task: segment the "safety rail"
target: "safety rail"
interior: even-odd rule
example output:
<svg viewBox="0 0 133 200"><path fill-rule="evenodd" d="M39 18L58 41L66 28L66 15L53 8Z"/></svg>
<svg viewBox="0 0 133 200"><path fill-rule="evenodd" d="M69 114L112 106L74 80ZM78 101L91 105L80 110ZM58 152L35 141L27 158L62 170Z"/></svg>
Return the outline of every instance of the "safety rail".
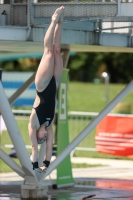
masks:
<svg viewBox="0 0 133 200"><path fill-rule="evenodd" d="M70 142L89 124L91 120L97 116L99 114L96 112L85 112L69 111L68 114L69 133L69 138ZM29 117L30 113L31 115L31 110L12 110L13 114L14 114L17 121L17 123L21 124L20 127L22 135L23 138L28 137L24 134L27 133L27 128ZM95 130L91 133L93 134L88 135L85 140L84 140L71 152L71 156L73 156L73 155L76 150L81 151L96 151L95 144ZM13 148L12 144L6 144L2 142L4 140L1 140L1 145L6 148ZM26 148L29 149L31 148L30 144L26 144ZM55 133L56 128L57 127L53 126ZM54 140L55 144L56 142L56 138ZM0 130L1 133L3 131L1 130ZM56 137L56 135L54 136Z"/></svg>
<svg viewBox="0 0 133 200"><path fill-rule="evenodd" d="M68 113L68 117L71 116L87 116L92 118L97 116L98 114L98 112L88 112L74 111L69 111ZM12 113L13 111L14 115L28 115L28 117L31 113L31 110L14 110L13 108Z"/></svg>
<svg viewBox="0 0 133 200"><path fill-rule="evenodd" d="M65 21L70 21L87 19L91 17L96 17L100 18L110 16L112 17L117 15L118 11L117 2L71 2L73 3L68 2L64 2L62 3L51 3L47 4L41 3L33 3L32 10L31 18L32 22L30 22L35 24L33 25L38 25L49 21L48 17L49 18L51 18L51 16L56 8L60 5L63 4L65 7ZM46 19L41 19L44 18Z"/></svg>
<svg viewBox="0 0 133 200"><path fill-rule="evenodd" d="M91 122L91 120L98 116L99 113L97 112L85 112L73 111L69 111L68 114L69 135L69 137L70 142L74 140L73 139L77 137L80 132ZM75 147L71 153L71 155L72 157L75 153L75 151L89 152L97 152L97 150L95 147L95 134L96 130L94 130L76 147ZM16 121L20 124L20 127L23 139L27 141L27 135L24 133L27 133L27 125L29 120L29 116L31 112L31 110L12 110L12 111L16 117ZM108 116L127 117L133 117L133 115L108 113ZM8 144L2 141L4 140L1 137L1 147L8 148L13 148L13 144ZM27 143L26 142L26 147L27 149L31 149L31 145ZM55 134L56 133L55 128L57 127L53 126ZM2 133L1 127L0 127L0 133ZM2 125L2 121L0 121L1 126ZM56 138L54 140L55 144L56 142ZM6 130L6 127L5 129L2 130ZM3 135L4 137L4 132ZM56 137L56 135L54 136Z"/></svg>

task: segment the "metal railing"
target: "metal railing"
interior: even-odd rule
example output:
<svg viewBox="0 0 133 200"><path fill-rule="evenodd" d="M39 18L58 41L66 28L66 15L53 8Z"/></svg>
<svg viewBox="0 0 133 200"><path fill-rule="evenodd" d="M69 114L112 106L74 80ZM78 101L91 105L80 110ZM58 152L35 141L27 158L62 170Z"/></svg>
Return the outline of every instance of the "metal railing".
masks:
<svg viewBox="0 0 133 200"><path fill-rule="evenodd" d="M91 121L93 119L98 116L99 113L97 112L83 112L71 111L69 112L68 113L68 117L69 135L69 142L72 142L79 134ZM25 141L26 148L31 150L32 147L31 147L27 132L27 129L29 120L29 116L31 112L30 110L12 110L14 114L20 130L22 136L24 141ZM79 151L88 152L96 152L97 150L95 147L95 139L96 127L80 144L76 147L74 149L71 153L71 156L73 156L75 152ZM5 143L6 139L5 141L4 133L5 134L4 132L1 138L1 147L9 148L13 148L13 144L11 143ZM54 134L55 132L54 137L57 137L56 134L56 126L54 125L53 124ZM127 116L126 114L117 114L117 116L121 116L120 117L124 116L128 117ZM2 118L0 121L0 133L2 133L1 128L1 127ZM57 143L56 138L54 138L54 139L53 144ZM116 116L116 114L110 114L108 115L115 116Z"/></svg>
<svg viewBox="0 0 133 200"><path fill-rule="evenodd" d="M45 24L43 23L48 23L51 21L51 17L56 8L62 5L66 6L65 7L65 12L64 21L68 21L85 20L93 17L94 18L99 18L110 16L116 16L118 12L118 6L117 2L108 1L104 2L100 1L83 1L61 2L52 2L42 3L42 1L38 3L32 3L31 10L31 24L38 25Z"/></svg>
<svg viewBox="0 0 133 200"><path fill-rule="evenodd" d="M70 142L75 138L76 138L79 133L90 123L91 119L92 119L98 115L98 113L92 112L82 112L70 111L72 112L68 112L68 116L69 134L69 138ZM28 139L27 129L29 120L29 116L31 112L30 110L12 110L14 114L24 141L26 141L26 146L29 149L31 149L30 142ZM92 131L92 134L89 134L74 150L73 152L72 150L71 156L74 154L75 150L84 151L96 151L95 146L95 131L96 130ZM5 143L5 141L3 137L2 137L1 140L1 145L6 148L11 148L12 146L13 148L12 143ZM55 133L55 124L53 127ZM5 133L3 133L3 136L4 136ZM28 141L29 141L28 144L27 141Z"/></svg>

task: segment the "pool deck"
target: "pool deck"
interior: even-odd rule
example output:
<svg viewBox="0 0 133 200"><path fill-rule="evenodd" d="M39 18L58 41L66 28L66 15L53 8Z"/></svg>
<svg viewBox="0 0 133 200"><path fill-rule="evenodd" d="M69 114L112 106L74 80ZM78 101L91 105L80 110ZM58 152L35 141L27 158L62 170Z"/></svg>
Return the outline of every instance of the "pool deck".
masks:
<svg viewBox="0 0 133 200"><path fill-rule="evenodd" d="M91 199L116 200L133 200L133 160L125 160L107 159L85 158L74 158L73 156L72 162L75 163L102 164L98 167L84 168L73 168L73 175L75 183L74 187L67 187L63 188L53 189L52 186L55 182L56 178L56 170L53 171L50 176L52 180L50 180L49 175L43 182L44 186L48 186L48 191L49 199L68 200L82 200L88 197L85 199L90 199L88 196L91 195L95 195ZM1 183L0 188L0 200L17 200L21 199L20 192L21 194L21 185L24 184L24 180L14 172L8 173L0 173L0 180Z"/></svg>

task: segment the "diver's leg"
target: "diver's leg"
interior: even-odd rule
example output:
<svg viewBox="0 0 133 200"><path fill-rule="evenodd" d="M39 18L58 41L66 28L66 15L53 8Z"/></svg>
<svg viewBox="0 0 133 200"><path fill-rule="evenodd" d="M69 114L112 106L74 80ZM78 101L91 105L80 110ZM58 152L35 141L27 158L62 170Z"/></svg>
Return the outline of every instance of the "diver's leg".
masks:
<svg viewBox="0 0 133 200"><path fill-rule="evenodd" d="M58 88L61 79L63 67L62 57L60 53L60 44L61 40L62 26L62 21L63 17L62 18L61 16L64 16L63 15L64 10L64 6L62 9L63 9L62 14L61 14L59 22L57 24L55 28L54 36L53 40L54 44L54 76L56 80L56 84ZM47 129L48 133L46 145L46 155L44 163L46 165L40 168L43 170L48 167L47 164L49 164L51 159L53 147L53 130L51 125L50 128Z"/></svg>
<svg viewBox="0 0 133 200"><path fill-rule="evenodd" d="M46 164L45 166L40 167L40 169L44 170L48 167L49 166L52 155L53 145L53 130L51 125L47 130L48 134L47 133L46 147L46 155L44 159L43 163ZM48 164L48 166L47 165Z"/></svg>
<svg viewBox="0 0 133 200"><path fill-rule="evenodd" d="M55 58L54 67L54 75L56 80L57 88L58 86L59 85L62 74L63 65L62 58L60 52L61 33L62 31L62 23L60 19L56 26L54 34L54 57L55 55L54 60ZM48 132L46 146L46 155L45 160L44 162L48 163L49 161L49 164L51 159L53 147L53 130L51 125L50 128L47 129ZM40 168L43 170L45 170L45 166ZM63 8L64 10L64 7ZM46 167L47 169L47 166Z"/></svg>
<svg viewBox="0 0 133 200"><path fill-rule="evenodd" d="M30 119L30 121L28 126L28 130L29 136L31 142L32 148L32 153L30 157L31 161L33 162L37 162L38 160L38 147L36 134L37 130L33 125L34 121L33 123L33 119ZM29 117L31 118L33 116Z"/></svg>
<svg viewBox="0 0 133 200"><path fill-rule="evenodd" d="M37 72L35 80L36 87L38 91L41 91L45 89L49 83L51 79L54 74L54 56L53 41L55 29L56 25L58 22L60 18L61 12L62 14L63 7L59 7L55 12L52 17L51 23L48 29L44 38L44 53L39 66Z"/></svg>
<svg viewBox="0 0 133 200"><path fill-rule="evenodd" d="M33 124L36 124L34 120L36 120L35 117L36 119L36 114L34 114L34 110L32 111L33 113L30 117L30 121L28 127L29 137L31 141L32 148L32 152L30 158L31 161L33 166L33 170L34 170L39 173L43 173L43 171L40 167L39 169L38 160L38 146L37 137L37 133L38 131L36 126L34 125L33 127ZM46 130L45 131L47 134ZM46 137L47 139L47 136Z"/></svg>
<svg viewBox="0 0 133 200"><path fill-rule="evenodd" d="M52 125L51 127L47 129L48 134L47 138L46 149L46 155L45 159L49 161L51 160L52 153L53 139L53 132Z"/></svg>
<svg viewBox="0 0 133 200"><path fill-rule="evenodd" d="M58 87L59 86L62 75L63 66L63 62L62 57L60 51L60 45L61 41L62 29L63 16L64 12L63 14L62 12L61 17L59 21L56 26L54 36L54 57L55 55L54 59L55 57L54 72L54 76L56 80L57 89Z"/></svg>

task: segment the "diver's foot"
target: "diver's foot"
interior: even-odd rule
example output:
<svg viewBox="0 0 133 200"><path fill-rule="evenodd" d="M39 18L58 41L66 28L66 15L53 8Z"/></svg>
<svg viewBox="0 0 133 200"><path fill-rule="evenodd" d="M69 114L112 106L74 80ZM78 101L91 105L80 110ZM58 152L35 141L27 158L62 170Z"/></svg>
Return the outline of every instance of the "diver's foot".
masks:
<svg viewBox="0 0 133 200"><path fill-rule="evenodd" d="M46 160L43 161L43 166L39 168L44 172L46 172L46 171L50 164L50 161Z"/></svg>
<svg viewBox="0 0 133 200"><path fill-rule="evenodd" d="M52 17L52 21L56 22L57 23L58 23L61 17L61 15L64 11L64 6L59 7L61 8L56 9L56 10L53 15Z"/></svg>
<svg viewBox="0 0 133 200"><path fill-rule="evenodd" d="M47 168L46 166L43 166L38 169L42 170L42 172L46 172Z"/></svg>
<svg viewBox="0 0 133 200"><path fill-rule="evenodd" d="M43 171L40 167L38 168L33 169L36 170L34 171L41 174L46 172L44 170Z"/></svg>
<svg viewBox="0 0 133 200"><path fill-rule="evenodd" d="M63 12L61 14L58 22L61 23L63 23L64 17L64 9Z"/></svg>
<svg viewBox="0 0 133 200"><path fill-rule="evenodd" d="M38 173L44 173L44 171L38 166L38 162L32 162L33 168L34 171Z"/></svg>

